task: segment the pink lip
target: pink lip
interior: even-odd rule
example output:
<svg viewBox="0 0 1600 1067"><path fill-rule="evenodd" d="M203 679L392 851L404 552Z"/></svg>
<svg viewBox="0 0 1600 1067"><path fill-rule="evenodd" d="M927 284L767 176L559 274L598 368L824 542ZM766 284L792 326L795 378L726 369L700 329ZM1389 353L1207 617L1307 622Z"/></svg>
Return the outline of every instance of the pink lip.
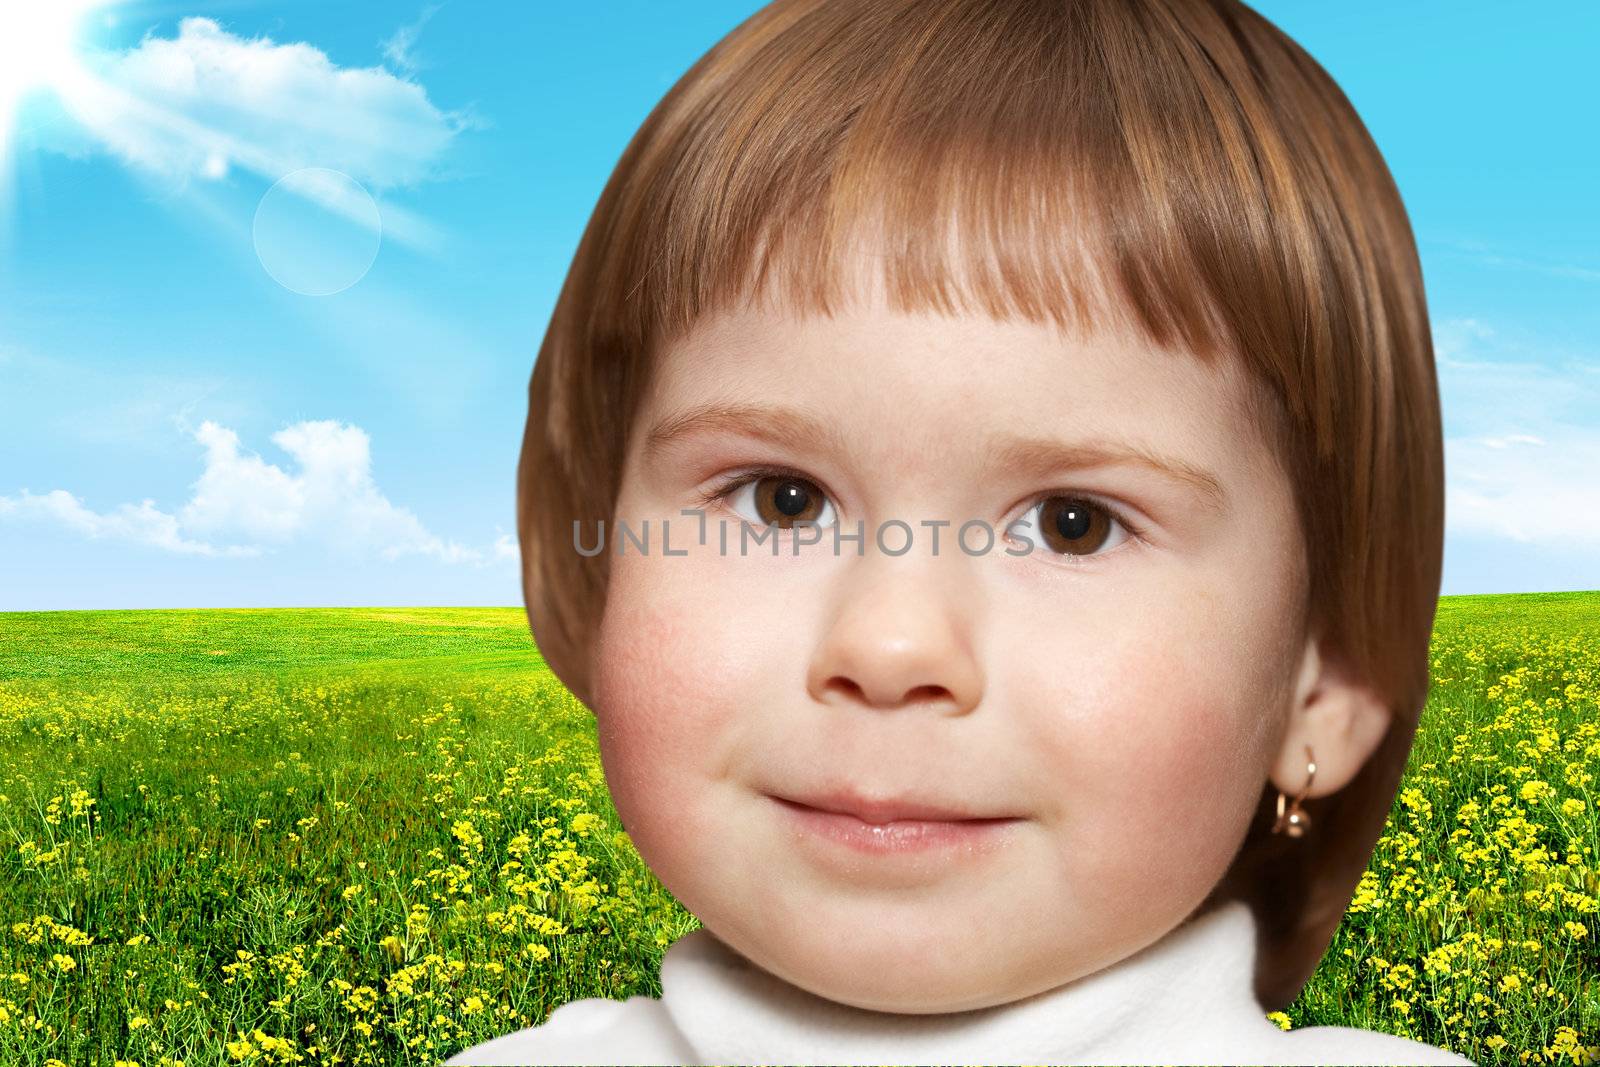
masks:
<svg viewBox="0 0 1600 1067"><path fill-rule="evenodd" d="M955 822L970 821L997 821L1012 817L984 815L954 807L918 801L908 798L873 799L845 789L836 789L823 793L792 798L780 796L774 798L821 811L851 815L864 822L878 824L902 821Z"/></svg>
<svg viewBox="0 0 1600 1067"><path fill-rule="evenodd" d="M918 818L864 819L850 812L828 810L774 796L775 802L788 813L796 826L807 833L867 854L884 855L942 849L962 849L970 852L985 851L1001 843L1007 835L1007 829L1022 820L1018 818ZM908 805L892 809L898 813L908 810ZM875 812L880 815L886 809L880 805Z"/></svg>

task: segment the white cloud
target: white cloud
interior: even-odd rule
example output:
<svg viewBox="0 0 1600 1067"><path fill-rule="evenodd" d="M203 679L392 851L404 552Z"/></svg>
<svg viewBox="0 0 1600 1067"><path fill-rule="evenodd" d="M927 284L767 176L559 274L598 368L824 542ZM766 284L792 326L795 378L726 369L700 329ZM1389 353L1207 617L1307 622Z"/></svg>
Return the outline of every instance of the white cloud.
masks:
<svg viewBox="0 0 1600 1067"><path fill-rule="evenodd" d="M1477 342L1492 339L1496 335L1492 327L1474 318L1448 319L1434 325L1433 336L1436 362L1452 364Z"/></svg>
<svg viewBox="0 0 1600 1067"><path fill-rule="evenodd" d="M242 399L249 383L241 384L206 369L180 368L156 356L130 350L121 354L128 358L103 362L61 359L24 348L7 348L0 341L0 365L5 367L4 387L0 392L0 415L15 442L27 441L30 436L68 440L77 445L105 445L124 452L141 451L173 456L173 425L190 435L187 414L202 403L208 411L234 419L257 418L256 404ZM92 299L80 294L63 301L59 315L82 313L92 308Z"/></svg>
<svg viewBox="0 0 1600 1067"><path fill-rule="evenodd" d="M1511 434L1499 437L1485 437L1478 440L1485 447L1499 449L1505 448L1520 444L1542 445L1546 443L1542 438L1527 434Z"/></svg>
<svg viewBox="0 0 1600 1067"><path fill-rule="evenodd" d="M192 486L192 497L172 514L160 511L150 499L98 515L65 489L37 495L24 488L18 497L0 496L0 518L48 520L92 538L117 538L182 553L213 556L250 556L291 543L319 543L348 556L393 559L410 554L433 556L443 562L485 565L517 557L516 546L505 533L485 550L467 546L432 535L412 511L389 502L372 477L369 435L359 427L329 420L299 422L275 433L271 440L296 461L293 473L242 449L236 432L208 420L191 434L204 450L204 470Z"/></svg>
<svg viewBox="0 0 1600 1067"><path fill-rule="evenodd" d="M440 4L433 4L423 9L415 21L400 27L393 35L382 42L382 49L387 60L397 69L410 75L415 73L421 66L414 52L416 41L423 26L439 10Z"/></svg>
<svg viewBox="0 0 1600 1067"><path fill-rule="evenodd" d="M1559 262L1530 259L1524 256L1504 254L1485 242L1474 240L1446 240L1432 244L1466 256L1475 262L1485 265L1541 273L1552 276L1591 282L1600 281L1600 270L1586 264Z"/></svg>
<svg viewBox="0 0 1600 1067"><path fill-rule="evenodd" d="M1503 537L1523 544L1542 544L1552 547L1600 547L1600 432L1567 426L1539 438L1524 434L1519 441L1491 437L1452 439L1446 441L1447 496L1446 501L1447 526L1454 531Z"/></svg>
<svg viewBox="0 0 1600 1067"><path fill-rule="evenodd" d="M1600 361L1549 349L1535 339L1470 318L1443 321L1436 329L1434 339L1446 433L1446 523L1450 532L1497 537L1523 544L1559 548L1600 548L1600 374Z"/></svg>
<svg viewBox="0 0 1600 1067"><path fill-rule="evenodd" d="M205 470L192 486L193 495L178 513L185 528L212 538L231 530L255 541L286 542L304 529L306 506L305 478L296 478L255 455L240 455L238 434L207 420L193 433L196 440L205 447Z"/></svg>
<svg viewBox="0 0 1600 1067"><path fill-rule="evenodd" d="M186 538L180 534L178 520L156 508L152 500L146 499L137 505L123 504L112 512L98 514L86 508L80 500L65 490L56 489L44 494L34 494L24 487L16 498L0 496L0 516L23 519L35 518L58 523L83 536L93 539L116 539L154 546L178 553L211 556L250 556L259 554L259 549L252 546L232 546L220 547Z"/></svg>
<svg viewBox="0 0 1600 1067"><path fill-rule="evenodd" d="M1548 438L1545 428L1553 423L1600 429L1600 360L1594 353L1570 350L1513 328L1499 328L1473 318L1445 320L1434 327L1434 345L1446 435L1454 437L1498 436L1526 433Z"/></svg>
<svg viewBox="0 0 1600 1067"><path fill-rule="evenodd" d="M315 166L339 170L374 188L405 186L436 176L440 159L461 130L480 124L466 113L442 110L430 101L423 86L380 67L342 68L314 45L235 36L212 18L183 18L174 39L147 35L132 49L97 53L87 59L84 72L59 87L64 106L95 142L55 145L80 155L87 147L105 149L128 163L178 181L221 179L236 165L273 181L296 168Z"/></svg>

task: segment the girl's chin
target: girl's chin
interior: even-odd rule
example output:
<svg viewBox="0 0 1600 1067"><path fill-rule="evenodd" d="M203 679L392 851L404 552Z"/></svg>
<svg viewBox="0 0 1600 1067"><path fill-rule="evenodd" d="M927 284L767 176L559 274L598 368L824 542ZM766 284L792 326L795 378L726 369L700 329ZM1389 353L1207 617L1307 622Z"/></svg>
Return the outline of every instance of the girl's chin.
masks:
<svg viewBox="0 0 1600 1067"><path fill-rule="evenodd" d="M971 960L994 942L984 939L982 929L971 924L951 922L936 914L924 916L920 921L903 923L874 923L854 916L835 922L819 912L798 929L770 932L762 954L773 959L771 970L801 972L817 976L810 984L862 982L864 990L884 989L884 968L894 968L897 973L916 974L928 979L948 968L952 980L972 973Z"/></svg>
<svg viewBox="0 0 1600 1067"><path fill-rule="evenodd" d="M934 963L911 956L899 956L891 946L874 952L859 949L841 955L819 948L820 957L786 962L782 968L763 963L763 967L789 983L820 997L867 1010L916 1014L968 1010L994 1002L979 1003L985 997L992 997L993 989L973 985L983 977L975 974L970 965L963 965L958 955L946 954Z"/></svg>

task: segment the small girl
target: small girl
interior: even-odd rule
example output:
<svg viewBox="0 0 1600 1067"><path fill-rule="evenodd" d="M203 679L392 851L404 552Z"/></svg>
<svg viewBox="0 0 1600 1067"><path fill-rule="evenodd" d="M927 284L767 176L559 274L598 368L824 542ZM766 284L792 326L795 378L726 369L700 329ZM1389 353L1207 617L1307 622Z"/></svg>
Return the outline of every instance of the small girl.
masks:
<svg viewBox="0 0 1600 1067"><path fill-rule="evenodd" d="M1423 286L1407 214L1379 152L1341 90L1306 52L1239 0L774 0L720 41L666 94L625 150L584 234L535 367L517 487L525 601L535 640L560 680L593 711L610 795L642 858L702 926L670 946L661 966L663 996L562 1004L544 1023L465 1050L448 1063L1471 1063L1430 1044L1348 1027L1282 1030L1265 1016L1293 1002L1335 934L1389 812L1425 700L1443 543L1442 431Z"/></svg>

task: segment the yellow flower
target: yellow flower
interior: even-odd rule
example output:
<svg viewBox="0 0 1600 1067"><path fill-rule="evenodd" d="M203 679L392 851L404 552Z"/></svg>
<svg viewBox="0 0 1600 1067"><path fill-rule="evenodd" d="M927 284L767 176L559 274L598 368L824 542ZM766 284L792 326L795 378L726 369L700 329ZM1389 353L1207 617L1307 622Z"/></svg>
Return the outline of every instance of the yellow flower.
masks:
<svg viewBox="0 0 1600 1067"><path fill-rule="evenodd" d="M267 1034L258 1028L251 1033L254 1039L266 1052L293 1052L293 1043L282 1038Z"/></svg>
<svg viewBox="0 0 1600 1067"><path fill-rule="evenodd" d="M146 1018L142 1017L132 1017L128 1019L128 1028L131 1030L136 1030L146 1026L150 1025L150 1021Z"/></svg>
<svg viewBox="0 0 1600 1067"><path fill-rule="evenodd" d="M388 935L379 941L379 947L383 949L395 963L399 963L403 956L403 943L395 935Z"/></svg>
<svg viewBox="0 0 1600 1067"><path fill-rule="evenodd" d="M463 847L474 848L481 848L482 838L470 820L458 820L453 824L451 829L452 835L462 842Z"/></svg>
<svg viewBox="0 0 1600 1067"><path fill-rule="evenodd" d="M1515 975L1506 975L1501 978L1500 987L1503 991L1511 992L1520 989L1521 985L1520 979Z"/></svg>
<svg viewBox="0 0 1600 1067"><path fill-rule="evenodd" d="M1524 783L1519 790L1519 797L1526 802L1535 802L1546 798L1554 794L1554 790L1548 783L1535 779Z"/></svg>

